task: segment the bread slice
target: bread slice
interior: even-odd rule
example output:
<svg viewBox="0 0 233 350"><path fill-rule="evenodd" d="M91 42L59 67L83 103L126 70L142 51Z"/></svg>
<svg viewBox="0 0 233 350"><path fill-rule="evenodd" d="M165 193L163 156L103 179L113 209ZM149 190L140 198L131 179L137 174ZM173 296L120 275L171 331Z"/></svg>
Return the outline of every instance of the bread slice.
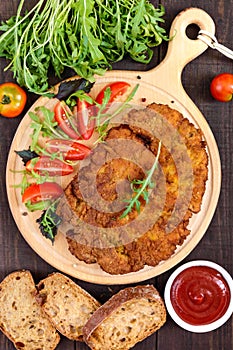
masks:
<svg viewBox="0 0 233 350"><path fill-rule="evenodd" d="M83 327L96 309L100 306L99 302L69 278L61 273L56 272L44 279L37 285L38 293L36 298L43 310L60 333L72 340L76 340L83 341Z"/></svg>
<svg viewBox="0 0 233 350"><path fill-rule="evenodd" d="M60 338L55 328L45 316L35 299L36 288L31 273L28 271L23 270L14 272L8 275L0 284L0 328L5 335L13 342L16 349L21 350L54 350L59 342Z"/></svg>
<svg viewBox="0 0 233 350"><path fill-rule="evenodd" d="M166 322L166 310L163 301L159 295L158 291L151 285L142 286L130 287L122 290L113 296L94 313L88 321L83 330L84 335L84 339L88 346L93 350L110 350L108 349L126 350L131 348L137 343L153 333L161 327Z"/></svg>

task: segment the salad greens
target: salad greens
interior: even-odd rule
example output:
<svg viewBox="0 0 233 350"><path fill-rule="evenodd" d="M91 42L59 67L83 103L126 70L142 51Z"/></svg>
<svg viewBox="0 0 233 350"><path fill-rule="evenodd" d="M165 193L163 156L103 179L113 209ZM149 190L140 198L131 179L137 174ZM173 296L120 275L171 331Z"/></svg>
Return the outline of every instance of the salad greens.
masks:
<svg viewBox="0 0 233 350"><path fill-rule="evenodd" d="M37 106L33 112L29 112L29 116L32 120L30 125L32 130L30 148L20 151L15 151L22 159L26 169L22 171L23 178L20 184L14 187L21 187L21 193L23 197L28 187L29 189L24 203L29 211L42 211L41 215L37 220L41 233L53 243L57 233L57 229L60 224L62 219L56 213L56 209L59 201L59 197L51 200L51 194L48 189L44 193L44 199L38 194L35 200L35 192L39 189L38 185L35 190L35 185L42 184L51 185L55 183L54 174L51 174L45 164L41 172L36 167L39 158L46 156L49 160L49 167L53 168L53 162L56 158L65 163L63 155L57 151L50 153L46 147L40 144L41 136L56 141L63 140L63 142L71 139L66 132L61 129L58 122L55 117L56 112L44 106ZM66 117L71 119L71 125L76 114L72 112L72 107L74 100L77 105L77 98L87 102L86 109L95 107L95 113L89 117L95 119L95 129L98 134L98 138L94 144L103 141L106 135L109 124L112 119L130 106L129 102L133 99L140 85L136 84L126 96L124 102L114 104L114 99L111 99L114 93L108 84L103 91L103 96L100 103L97 95L96 102L89 93L93 84L83 78L78 80L74 80L62 83L56 96L59 99L66 99L59 102L69 107L70 115ZM149 199L149 188L153 188L152 177L157 165L161 147L161 143L159 143L157 155L154 163L145 180L132 180L131 187L134 193L133 197L125 202L128 203L122 215L124 218L135 206L137 211L140 211L140 197L142 196L147 203ZM30 161L30 166L27 165ZM45 196L48 192L48 197ZM59 191L58 195L61 195Z"/></svg>
<svg viewBox="0 0 233 350"><path fill-rule="evenodd" d="M34 156L38 154L47 154L45 149L41 148L39 144L39 140L41 136L50 138L51 139L70 139L68 135L60 129L54 118L54 112L44 106L38 106L34 112L29 112L29 115L32 121L30 125L32 129L31 139L31 143L29 151L25 151L17 152L21 157L26 156L30 157L29 152L34 152ZM93 100L91 96L86 94L87 89L81 90L79 89L71 94L65 101L66 104L72 106L73 102L76 104L76 97L83 99L97 107L96 115L91 118L96 119L96 130L99 135L95 143L102 142L107 133L107 128L111 120L125 109L130 106L129 102L131 101L139 88L139 83L132 90L126 98L124 102L120 103L115 110L108 113L107 106L108 108L111 95L111 89L108 87L105 91L103 100L101 104L99 104ZM63 88L59 89L59 96L61 95L65 97L63 94L63 89L67 88L71 91L75 90L71 90L69 84L73 82L71 81L60 84L65 84ZM51 157L58 157L55 152ZM70 119L71 124L72 126L72 114Z"/></svg>
<svg viewBox="0 0 233 350"><path fill-rule="evenodd" d="M5 70L11 68L19 85L27 87L29 91L40 94L45 94L49 87L48 78L49 70L52 66L56 76L60 78L66 66L73 69L75 73L84 78L94 80L94 74L100 75L110 68L112 63L121 60L125 55L129 55L133 60L144 63L148 63L154 54L151 48L158 45L164 40L169 40L164 29L159 25L164 21L163 16L165 12L163 5L156 9L148 0L39 0L30 11L24 11L24 0L20 0L16 15L1 23L0 29L3 33L0 37L0 56L11 60Z"/></svg>
<svg viewBox="0 0 233 350"><path fill-rule="evenodd" d="M42 214L36 221L39 224L39 228L41 232L44 237L50 239L53 244L57 233L57 228L60 224L62 220L60 216L56 214L57 202L53 202L48 208L44 210Z"/></svg>
<svg viewBox="0 0 233 350"><path fill-rule="evenodd" d="M121 218L123 218L129 214L135 206L137 212L141 213L140 212L141 206L140 197L142 196L146 203L148 203L149 199L149 194L148 189L153 189L155 184L152 181L152 177L154 173L154 172L157 168L161 149L161 142L160 140L158 147L158 149L156 157L154 163L148 173L146 178L142 180L136 179L131 182L131 188L133 192L133 196L129 200L125 200L126 203L128 203L125 210L124 211L121 216Z"/></svg>
<svg viewBox="0 0 233 350"><path fill-rule="evenodd" d="M132 100L136 93L139 87L138 83L132 90L124 102L119 104L115 111L111 112L110 114L105 112L106 108L108 107L109 99L110 101L111 92L110 88L105 89L104 98L101 105L98 105L98 112L96 116L96 129L99 135L99 136L95 143L98 143L103 141L107 134L107 129L112 118L113 119L118 115L125 109L130 106L129 102Z"/></svg>

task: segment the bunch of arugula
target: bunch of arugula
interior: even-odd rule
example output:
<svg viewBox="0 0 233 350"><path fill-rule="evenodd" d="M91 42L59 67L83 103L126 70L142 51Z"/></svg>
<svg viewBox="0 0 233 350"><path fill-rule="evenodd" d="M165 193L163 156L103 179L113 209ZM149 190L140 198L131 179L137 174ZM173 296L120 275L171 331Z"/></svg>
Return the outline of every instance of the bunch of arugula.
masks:
<svg viewBox="0 0 233 350"><path fill-rule="evenodd" d="M94 74L102 75L115 62L120 60L126 55L139 62L148 63L154 54L150 48L159 45L163 40L168 40L164 29L159 26L163 22L164 8L161 6L157 9L147 0L39 0L30 11L23 12L24 0L21 0L18 7L17 14L1 24L0 29L3 33L0 37L0 56L11 60L5 70L11 68L19 85L27 87L29 91L39 94L43 94L49 89L48 76L49 70L52 66L56 76L61 77L65 67L71 68L80 76L89 79L93 79Z"/></svg>

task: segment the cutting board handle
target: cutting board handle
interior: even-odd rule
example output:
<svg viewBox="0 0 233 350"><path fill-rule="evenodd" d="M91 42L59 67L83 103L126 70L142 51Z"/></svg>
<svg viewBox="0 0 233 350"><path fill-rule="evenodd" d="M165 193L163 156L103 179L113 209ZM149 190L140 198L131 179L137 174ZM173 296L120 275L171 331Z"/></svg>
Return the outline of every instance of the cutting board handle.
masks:
<svg viewBox="0 0 233 350"><path fill-rule="evenodd" d="M215 35L215 25L213 20L204 10L197 8L188 8L179 13L174 20L171 26L170 33L171 41L169 41L167 53L163 61L153 69L147 72L145 78L148 82L153 80L154 84L170 93L175 94L179 100L179 92L182 88L181 83L181 75L185 65L203 53L209 46L198 39L190 39L187 35L186 31L188 26L192 24L197 25L200 29L205 30Z"/></svg>
<svg viewBox="0 0 233 350"><path fill-rule="evenodd" d="M214 35L215 33L215 25L213 20L204 10L197 8L189 8L182 11L174 20L171 27L170 32L170 37L174 38L169 42L167 54L164 61L169 61L169 64L176 64L181 71L185 65L194 59L205 51L209 47L199 39L190 39L187 35L186 30L189 25L194 24L198 26L201 30L205 30L209 32Z"/></svg>

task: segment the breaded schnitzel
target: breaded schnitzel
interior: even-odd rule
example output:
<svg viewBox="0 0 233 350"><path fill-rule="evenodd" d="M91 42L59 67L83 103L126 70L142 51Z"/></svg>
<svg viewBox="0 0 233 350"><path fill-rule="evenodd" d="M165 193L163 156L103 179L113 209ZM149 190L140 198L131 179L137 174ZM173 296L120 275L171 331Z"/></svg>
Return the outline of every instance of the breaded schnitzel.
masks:
<svg viewBox="0 0 233 350"><path fill-rule="evenodd" d="M70 183L65 190L65 195L60 202L57 212L62 218L62 224L59 230L66 234L70 252L80 260L90 263L98 263L103 270L111 274L123 274L140 270L146 265L154 266L167 259L175 252L177 246L182 244L190 232L188 225L192 215L200 211L208 174L208 158L201 130L196 128L188 119L183 117L181 113L165 105L154 103L146 108L137 110L131 110L124 118L124 122L114 126L109 129L104 143L97 147L94 153ZM125 207L124 197L129 198L133 195L129 185L129 181L146 179L148 168L158 151L158 144L162 137L162 147L159 156L159 168L154 174L155 186L150 196L149 204L140 196L141 209L140 214L135 206L128 215L122 217ZM117 140L117 146L109 149L109 145ZM186 166L190 161L191 178ZM93 203L85 200L86 196L93 199ZM103 202L106 207L97 207ZM120 182L121 192L117 187ZM179 184L182 177L183 185ZM179 198L183 198L179 205ZM190 195L185 194L190 190Z"/></svg>

